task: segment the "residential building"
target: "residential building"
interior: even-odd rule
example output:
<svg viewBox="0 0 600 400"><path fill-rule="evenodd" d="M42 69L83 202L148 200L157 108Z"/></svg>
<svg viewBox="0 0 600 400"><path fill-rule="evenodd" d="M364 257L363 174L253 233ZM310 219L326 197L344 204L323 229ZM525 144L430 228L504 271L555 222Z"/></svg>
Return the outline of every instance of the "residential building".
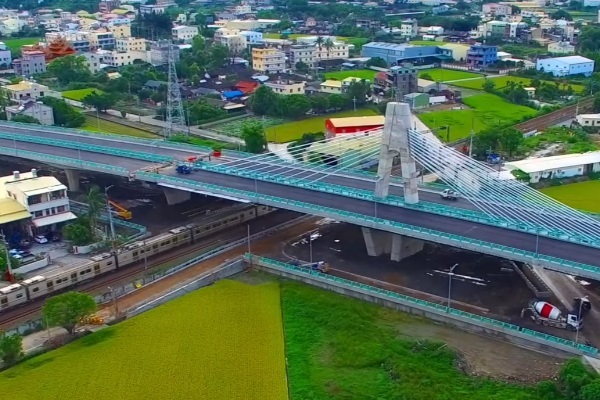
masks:
<svg viewBox="0 0 600 400"><path fill-rule="evenodd" d="M289 53L289 63L292 69L296 68L297 63L301 62L305 64L310 68L314 68L316 59L316 47L309 45L291 45Z"/></svg>
<svg viewBox="0 0 600 400"><path fill-rule="evenodd" d="M147 62L147 52L129 52L107 51L103 51L101 50L97 52L101 55L101 64L107 66L115 67L119 67L127 65L132 65L136 60L140 61Z"/></svg>
<svg viewBox="0 0 600 400"><path fill-rule="evenodd" d="M179 26L172 28L172 35L175 40L187 42L191 42L194 37L199 35L198 27L194 26Z"/></svg>
<svg viewBox="0 0 600 400"><path fill-rule="evenodd" d="M164 14L166 9L170 6L154 5L145 5L145 4L140 6L140 10L139 10L141 14Z"/></svg>
<svg viewBox="0 0 600 400"><path fill-rule="evenodd" d="M340 134L352 134L382 128L385 123L385 116L363 116L361 117L331 118L325 121L326 137L330 138Z"/></svg>
<svg viewBox="0 0 600 400"><path fill-rule="evenodd" d="M154 42L150 47L148 62L155 66L158 66L168 64L169 58L169 48L171 47L173 53L173 57L175 61L179 61L180 55L179 47L170 43L169 41L162 41L158 42Z"/></svg>
<svg viewBox="0 0 600 400"><path fill-rule="evenodd" d="M115 48L116 41L114 36L112 32L94 31L85 33L85 35L89 41L90 45L90 48L94 49L98 49L111 50Z"/></svg>
<svg viewBox="0 0 600 400"><path fill-rule="evenodd" d="M84 58L85 56L87 66L90 72L94 74L98 72L107 66L106 64L103 64L104 51L105 50L100 50L102 51L80 53Z"/></svg>
<svg viewBox="0 0 600 400"><path fill-rule="evenodd" d="M224 35L219 38L219 43L228 48L229 48L231 54L236 55L234 54L239 54L245 50L247 46L246 37L239 34L232 35Z"/></svg>
<svg viewBox="0 0 600 400"><path fill-rule="evenodd" d="M253 45L262 43L263 38L263 34L261 32L249 31L241 31L240 30L239 35L244 36L247 45Z"/></svg>
<svg viewBox="0 0 600 400"><path fill-rule="evenodd" d="M370 82L361 78L357 77L348 77L341 80L342 84L342 93L346 93L348 90L351 84L355 83L366 82L368 85Z"/></svg>
<svg viewBox="0 0 600 400"><path fill-rule="evenodd" d="M600 114L596 113L598 114L580 114L576 116L576 121L582 126L588 126L593 127L600 126Z"/></svg>
<svg viewBox="0 0 600 400"><path fill-rule="evenodd" d="M403 95L403 101L409 104L412 109L418 109L425 108L429 106L429 102L430 96L428 93L411 93Z"/></svg>
<svg viewBox="0 0 600 400"><path fill-rule="evenodd" d="M46 95L50 92L48 87L37 83L25 80L17 84L4 86L4 88L7 92L9 97L12 101L19 102L27 100L32 99L36 100Z"/></svg>
<svg viewBox="0 0 600 400"><path fill-rule="evenodd" d="M15 116L26 115L35 118L43 125L54 125L53 108L46 105L39 101L31 100L31 99L21 103L21 104L14 106L7 106L6 109L7 118L10 122Z"/></svg>
<svg viewBox="0 0 600 400"><path fill-rule="evenodd" d="M278 80L276 81L269 81L264 83L264 85L271 88L275 93L283 95L299 94L304 95L305 91L306 82L302 82L286 81Z"/></svg>
<svg viewBox="0 0 600 400"><path fill-rule="evenodd" d="M131 26L129 22L128 23L114 24L108 24L107 29L112 33L114 38L124 38L131 37ZM125 20L129 21L130 20L126 18Z"/></svg>
<svg viewBox="0 0 600 400"><path fill-rule="evenodd" d="M539 158L533 158L524 160L505 163L505 168L512 170L520 170L528 174L530 178L530 183L536 183L544 179L557 179L585 175L595 172L600 172L600 151L596 151L580 154L571 154L547 157Z"/></svg>
<svg viewBox="0 0 600 400"><path fill-rule="evenodd" d="M394 97L397 100L401 99L404 95L418 91L418 71L411 63L404 63L400 66L392 66L389 70L378 75L375 86L381 90L386 90L391 89Z"/></svg>
<svg viewBox="0 0 600 400"><path fill-rule="evenodd" d="M497 62L497 46L491 45L476 44L471 46L467 53L467 60L466 60L470 67L475 68L482 68L487 67Z"/></svg>
<svg viewBox="0 0 600 400"><path fill-rule="evenodd" d="M99 12L102 13L108 13L115 9L119 8L120 4L120 0L104 0L99 2Z"/></svg>
<svg viewBox="0 0 600 400"><path fill-rule="evenodd" d="M333 42L333 46L328 49L324 44L320 48L316 45L316 57L318 61L324 60L345 59L349 57L349 48L348 44L341 42Z"/></svg>
<svg viewBox="0 0 600 400"><path fill-rule="evenodd" d="M542 59L538 59L536 65L537 70L551 73L555 76L566 76L583 74L590 77L594 70L594 61L580 56L565 56L567 57L562 57Z"/></svg>
<svg viewBox="0 0 600 400"><path fill-rule="evenodd" d="M467 53L471 46L457 43L449 43L439 46L440 51L443 56L451 57L454 61L461 62L465 62L467 59Z"/></svg>
<svg viewBox="0 0 600 400"><path fill-rule="evenodd" d="M367 44L363 45L361 52L362 57L381 57L390 65L397 65L405 61L414 62L423 62L430 61L432 62L439 61L440 53L437 46L419 46L407 44L398 44L382 42L372 42Z"/></svg>
<svg viewBox="0 0 600 400"><path fill-rule="evenodd" d="M402 21L400 27L400 35L404 38L412 38L417 36L418 32L418 24L416 19L408 19Z"/></svg>
<svg viewBox="0 0 600 400"><path fill-rule="evenodd" d="M252 48L252 65L254 70L266 73L277 73L283 71L286 66L286 60L285 53L272 48Z"/></svg>
<svg viewBox="0 0 600 400"><path fill-rule="evenodd" d="M486 4L483 4L482 9L483 13L488 14L495 16L506 16L512 14L512 7L507 4L490 3Z"/></svg>
<svg viewBox="0 0 600 400"><path fill-rule="evenodd" d="M4 42L0 42L0 69L2 69L9 68L12 62L12 58L11 51L6 45Z"/></svg>
<svg viewBox="0 0 600 400"><path fill-rule="evenodd" d="M548 52L554 54L571 54L575 53L575 46L570 44L569 42L554 42L549 44L548 45Z"/></svg>
<svg viewBox="0 0 600 400"><path fill-rule="evenodd" d="M251 31L261 29L265 29L273 26L279 24L282 20L272 19L266 19L246 20L242 20L236 19L225 22L225 27L229 29L249 30Z"/></svg>
<svg viewBox="0 0 600 400"><path fill-rule="evenodd" d="M337 94L341 94L342 92L342 82L337 80L326 80L319 85L320 87L320 91L324 93Z"/></svg>
<svg viewBox="0 0 600 400"><path fill-rule="evenodd" d="M70 205L67 193L67 187L58 181L55 177L49 176L38 176L35 169L27 173L21 173L16 171L10 176L0 178L0 189L4 192L2 197L12 199L24 206L31 215L33 225L30 230L30 234L37 233L44 233L49 229L54 231L59 229L60 225L68 221L75 219L76 217L70 210Z"/></svg>
<svg viewBox="0 0 600 400"><path fill-rule="evenodd" d="M18 59L13 60L12 64L16 75L30 77L35 74L42 73L46 71L46 54L41 51L22 51L22 57Z"/></svg>
<svg viewBox="0 0 600 400"><path fill-rule="evenodd" d="M428 26L430 27L426 27L426 34L438 36L439 35L443 35L444 31L444 28L440 26Z"/></svg>
<svg viewBox="0 0 600 400"><path fill-rule="evenodd" d="M233 13L236 15L243 15L252 13L252 7L248 4L242 4L234 7L234 9Z"/></svg>
<svg viewBox="0 0 600 400"><path fill-rule="evenodd" d="M146 40L143 38L128 37L126 38L120 38L116 39L116 50L120 52L131 52L129 51L137 52L146 51Z"/></svg>

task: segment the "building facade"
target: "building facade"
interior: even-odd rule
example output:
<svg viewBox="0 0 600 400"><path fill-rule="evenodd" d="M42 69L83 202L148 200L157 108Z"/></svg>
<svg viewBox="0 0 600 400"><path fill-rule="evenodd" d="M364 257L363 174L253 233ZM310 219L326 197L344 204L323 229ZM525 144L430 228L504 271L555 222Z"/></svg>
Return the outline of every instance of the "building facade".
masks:
<svg viewBox="0 0 600 400"><path fill-rule="evenodd" d="M594 70L594 61L580 56L567 56L565 57L550 58L544 59L539 59L536 64L536 70L551 73L555 76L564 76L577 75L581 74L590 77Z"/></svg>
<svg viewBox="0 0 600 400"><path fill-rule="evenodd" d="M285 53L272 48L252 48L252 64L254 70L265 73L277 73L283 71L286 67L286 60Z"/></svg>
<svg viewBox="0 0 600 400"><path fill-rule="evenodd" d="M12 64L16 75L30 77L36 74L41 73L46 71L46 60L45 53L41 51L23 51L21 58L13 60Z"/></svg>
<svg viewBox="0 0 600 400"><path fill-rule="evenodd" d="M178 46L172 44L168 41L162 41L158 42L154 42L150 47L150 50L148 58L148 62L155 66L166 65L169 61L169 48L173 53L173 57L176 62L180 60L180 50Z"/></svg>
<svg viewBox="0 0 600 400"><path fill-rule="evenodd" d="M192 26L179 26L172 28L172 35L175 40L187 42L191 42L193 38L199 34L198 27Z"/></svg>
<svg viewBox="0 0 600 400"><path fill-rule="evenodd" d="M372 42L367 44L363 45L361 52L362 57L367 57L371 58L376 57L381 57L390 65L397 65L405 61L419 62L430 58L434 59L438 59L440 54L438 47L434 45L430 46L419 46L407 44L398 44L382 42Z"/></svg>
<svg viewBox="0 0 600 400"><path fill-rule="evenodd" d="M12 55L10 50L6 45L5 43L1 42L0 43L0 69L9 68L12 62Z"/></svg>
<svg viewBox="0 0 600 400"><path fill-rule="evenodd" d="M342 83L341 81L333 80L326 80L320 84L320 92L332 94L341 94L342 92Z"/></svg>
<svg viewBox="0 0 600 400"><path fill-rule="evenodd" d="M263 35L262 32L248 31L240 31L239 34L240 35L244 37L247 45L254 45L262 43L263 39Z"/></svg>
<svg viewBox="0 0 600 400"><path fill-rule="evenodd" d="M404 38L412 38L417 36L418 34L418 24L416 19L409 19L401 22L400 28L400 35Z"/></svg>
<svg viewBox="0 0 600 400"><path fill-rule="evenodd" d="M548 52L554 54L574 54L575 52L575 46L570 44L569 42L554 42L549 44L548 45Z"/></svg>
<svg viewBox="0 0 600 400"><path fill-rule="evenodd" d="M297 94L304 95L305 91L306 82L281 81L275 81L271 82L266 82L264 85L271 88L274 92L278 94L285 95Z"/></svg>
<svg viewBox="0 0 600 400"><path fill-rule="evenodd" d="M467 60L466 60L470 67L478 69L490 66L498 61L498 55L497 46L489 45L477 44L471 46L467 53Z"/></svg>
<svg viewBox="0 0 600 400"><path fill-rule="evenodd" d="M316 47L309 45L291 45L289 52L289 62L292 69L296 69L297 63L301 62L305 64L310 68L314 68L316 59Z"/></svg>
<svg viewBox="0 0 600 400"><path fill-rule="evenodd" d="M488 14L490 14L496 16L502 16L511 15L512 13L512 8L510 5L504 4L493 3L483 4L482 9L483 13Z"/></svg>
<svg viewBox="0 0 600 400"><path fill-rule="evenodd" d="M383 127L385 120L385 116L365 116L361 117L331 118L325 121L326 134L329 139L330 138L340 134L351 134L376 129Z"/></svg>
<svg viewBox="0 0 600 400"><path fill-rule="evenodd" d="M115 46L116 44L116 50L120 52L126 52L135 51L139 52L142 51L146 51L146 40L143 38L139 38L129 37L127 38L120 38L116 39Z"/></svg>
<svg viewBox="0 0 600 400"><path fill-rule="evenodd" d="M36 100L45 96L51 92L47 86L25 80L17 84L4 86L4 88L7 92L9 97L12 101L20 103L27 100L31 99Z"/></svg>
<svg viewBox="0 0 600 400"><path fill-rule="evenodd" d="M6 108L7 119L10 121L15 117L21 115L26 115L35 118L43 125L53 125L54 123L53 108L46 105L39 101L29 100L17 106L10 106Z"/></svg>

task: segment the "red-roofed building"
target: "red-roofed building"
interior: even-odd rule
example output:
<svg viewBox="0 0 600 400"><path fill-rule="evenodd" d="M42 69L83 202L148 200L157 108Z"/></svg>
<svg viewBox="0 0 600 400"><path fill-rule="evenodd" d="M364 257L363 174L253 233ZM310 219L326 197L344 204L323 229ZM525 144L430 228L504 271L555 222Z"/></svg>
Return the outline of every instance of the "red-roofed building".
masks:
<svg viewBox="0 0 600 400"><path fill-rule="evenodd" d="M362 132L383 127L385 122L385 116L366 116L358 117L336 118L330 118L325 121L326 135L329 138L341 134L349 134Z"/></svg>
<svg viewBox="0 0 600 400"><path fill-rule="evenodd" d="M239 81L235 86L236 89L240 91L245 95L247 95L251 94L257 89L259 85L258 82L244 81Z"/></svg>

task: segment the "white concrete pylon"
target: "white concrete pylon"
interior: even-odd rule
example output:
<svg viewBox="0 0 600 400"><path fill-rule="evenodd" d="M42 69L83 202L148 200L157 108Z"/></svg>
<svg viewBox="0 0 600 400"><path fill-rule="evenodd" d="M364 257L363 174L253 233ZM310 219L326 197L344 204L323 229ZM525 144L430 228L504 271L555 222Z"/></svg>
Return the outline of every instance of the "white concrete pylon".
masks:
<svg viewBox="0 0 600 400"><path fill-rule="evenodd" d="M410 153L409 136L408 132L411 126L412 115L410 110L410 106L406 103L391 102L387 104L385 123L383 130L376 185L375 192L376 197L384 198L388 195L394 158L400 156L402 175L404 179L404 195L406 203L413 204L418 203L418 182L415 162L412 158Z"/></svg>

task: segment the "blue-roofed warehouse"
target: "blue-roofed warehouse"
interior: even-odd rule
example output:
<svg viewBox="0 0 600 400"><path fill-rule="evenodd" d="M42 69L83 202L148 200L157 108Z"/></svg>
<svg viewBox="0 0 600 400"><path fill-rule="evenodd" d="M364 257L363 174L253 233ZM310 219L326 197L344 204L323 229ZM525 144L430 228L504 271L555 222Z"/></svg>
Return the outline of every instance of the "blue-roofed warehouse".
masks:
<svg viewBox="0 0 600 400"><path fill-rule="evenodd" d="M362 46L361 56L370 58L377 57L382 57L389 65L396 65L402 62L409 61L418 64L433 62L438 62L449 57L443 56L441 51L438 46L421 46L406 44L398 44L382 42L372 42Z"/></svg>

